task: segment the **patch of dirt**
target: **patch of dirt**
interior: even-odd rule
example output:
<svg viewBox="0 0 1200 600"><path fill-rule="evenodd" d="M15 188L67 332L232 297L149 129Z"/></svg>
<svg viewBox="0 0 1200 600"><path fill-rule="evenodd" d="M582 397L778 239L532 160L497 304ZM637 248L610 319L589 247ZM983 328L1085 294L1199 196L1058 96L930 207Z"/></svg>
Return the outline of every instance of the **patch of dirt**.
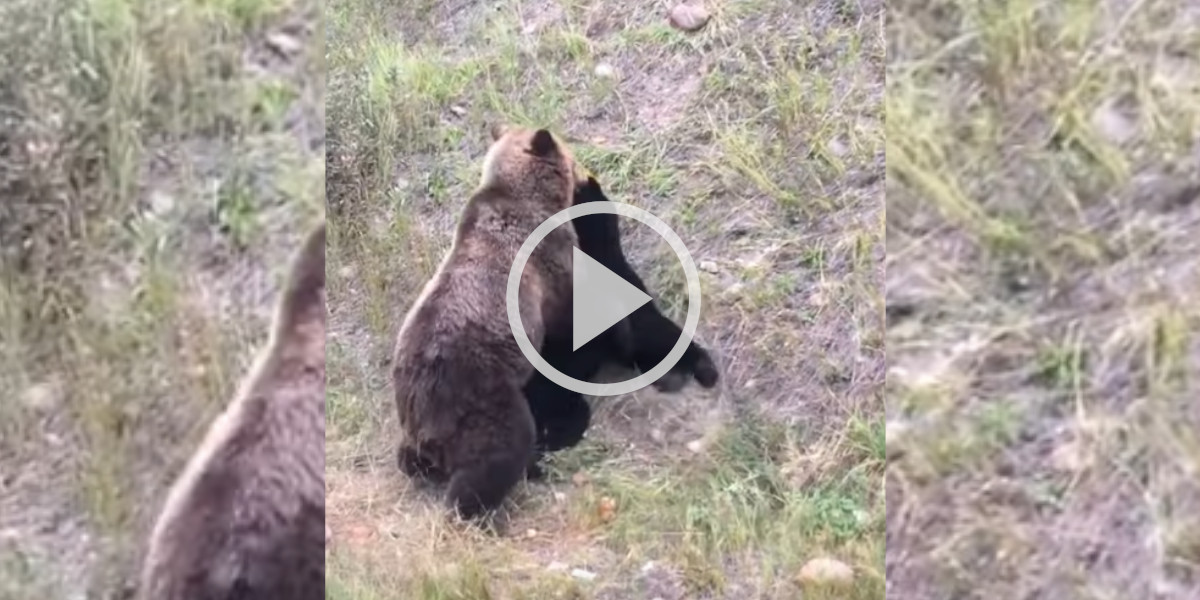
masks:
<svg viewBox="0 0 1200 600"><path fill-rule="evenodd" d="M550 0L525 3L520 6L518 18L522 32L526 35L535 35L541 33L564 18L566 12L559 3Z"/></svg>
<svg viewBox="0 0 1200 600"><path fill-rule="evenodd" d="M647 100L638 104L635 110L636 121L632 125L636 127L645 127L655 130L665 130L677 124L684 119L694 97L700 89L702 81L697 60L684 60L674 64L661 65L653 71L635 75L626 84L635 95Z"/></svg>

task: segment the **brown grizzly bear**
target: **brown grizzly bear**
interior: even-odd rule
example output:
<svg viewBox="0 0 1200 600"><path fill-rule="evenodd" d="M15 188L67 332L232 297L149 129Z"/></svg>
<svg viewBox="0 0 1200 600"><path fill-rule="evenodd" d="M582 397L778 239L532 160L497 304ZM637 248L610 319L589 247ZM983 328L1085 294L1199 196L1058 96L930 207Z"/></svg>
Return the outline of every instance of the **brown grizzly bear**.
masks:
<svg viewBox="0 0 1200 600"><path fill-rule="evenodd" d="M320 600L324 595L324 570L325 280L325 225L323 221L306 239L294 263L277 309L270 340L229 407L211 426L209 433L171 490L151 536L137 594L144 600Z"/></svg>
<svg viewBox="0 0 1200 600"><path fill-rule="evenodd" d="M481 183L468 200L459 221L452 248L407 315L399 332L392 365L395 399L404 436L398 454L400 469L410 476L448 482L447 504L465 518L473 518L498 507L534 461L535 429L523 388L535 370L518 346L508 322L505 295L509 272L519 248L539 224L572 204L572 192L581 175L570 151L545 129L494 128L492 145L484 161ZM545 331L570 331L572 272L572 251L577 239L571 226L558 226L535 249L520 280L519 309L527 336L535 348L542 348Z"/></svg>

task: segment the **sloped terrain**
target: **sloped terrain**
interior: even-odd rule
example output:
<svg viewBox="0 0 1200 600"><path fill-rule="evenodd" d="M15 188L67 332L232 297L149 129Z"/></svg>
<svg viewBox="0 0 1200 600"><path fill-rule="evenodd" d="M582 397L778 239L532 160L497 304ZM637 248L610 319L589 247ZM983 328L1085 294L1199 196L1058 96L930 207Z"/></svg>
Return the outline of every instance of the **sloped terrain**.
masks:
<svg viewBox="0 0 1200 600"><path fill-rule="evenodd" d="M942 0L888 3L887 169L888 416L887 597L909 600L943 597L1036 599L1154 598L1183 600L1200 597L1200 335L1200 186L1200 13L1189 3L1109 1L986 3Z"/></svg>
<svg viewBox="0 0 1200 600"><path fill-rule="evenodd" d="M331 529L328 598L796 598L801 565L825 555L855 567L852 591L810 589L807 598L883 598L883 422L883 8L880 2L727 2L708 4L712 20L694 34L677 31L666 22L669 5L620 1L395 3L336 0L329 3L329 102L330 312L327 454L328 519ZM672 396L647 391L593 402L598 414L584 444L553 457L550 481L522 486L513 498L508 531L496 537L452 524L440 507L438 491L413 485L395 467L396 424L387 367L402 316L447 249L458 213L479 176L489 123L500 120L549 127L566 137L613 198L651 210L681 235L702 272L704 299L698 339L719 359L724 381L712 394L694 385ZM628 219L622 223L628 254L670 314L682 323L686 300L682 272L669 248L649 230Z"/></svg>

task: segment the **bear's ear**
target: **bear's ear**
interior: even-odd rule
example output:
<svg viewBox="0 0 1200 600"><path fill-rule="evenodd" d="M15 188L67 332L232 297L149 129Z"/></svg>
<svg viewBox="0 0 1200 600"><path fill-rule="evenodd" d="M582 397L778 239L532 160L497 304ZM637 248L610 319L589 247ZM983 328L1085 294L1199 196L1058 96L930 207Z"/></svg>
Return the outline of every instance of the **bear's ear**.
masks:
<svg viewBox="0 0 1200 600"><path fill-rule="evenodd" d="M602 189L596 176L592 172L587 172L586 178L578 184L578 189L587 191L587 192L592 194L603 195Z"/></svg>
<svg viewBox="0 0 1200 600"><path fill-rule="evenodd" d="M489 132L493 142L498 140L508 131L508 127L502 123L494 123L490 128Z"/></svg>
<svg viewBox="0 0 1200 600"><path fill-rule="evenodd" d="M531 146L532 153L537 156L543 157L551 155L557 151L557 144L553 136L548 130L542 129L538 129L534 134L532 139Z"/></svg>
<svg viewBox="0 0 1200 600"><path fill-rule="evenodd" d="M579 181L574 190L574 204L579 204L588 202L605 201L609 201L601 189L597 180L594 176L590 176L585 180Z"/></svg>

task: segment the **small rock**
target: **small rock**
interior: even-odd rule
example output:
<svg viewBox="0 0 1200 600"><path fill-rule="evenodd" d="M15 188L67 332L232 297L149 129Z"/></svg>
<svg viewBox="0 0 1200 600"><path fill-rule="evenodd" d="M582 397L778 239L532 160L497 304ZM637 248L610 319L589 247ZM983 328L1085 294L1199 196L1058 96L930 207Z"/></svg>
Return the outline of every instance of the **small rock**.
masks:
<svg viewBox="0 0 1200 600"><path fill-rule="evenodd" d="M809 561L801 569L797 577L798 582L802 585L816 585L820 586L843 585L851 583L854 576L853 570L849 565L832 558L821 557Z"/></svg>
<svg viewBox="0 0 1200 600"><path fill-rule="evenodd" d="M707 260L701 260L698 265L700 269L706 272L715 274L719 272L719 267L715 261Z"/></svg>
<svg viewBox="0 0 1200 600"><path fill-rule="evenodd" d="M36 384L27 388L22 396L23 403L27 408L39 412L51 412L58 408L64 400L65 393L62 384L56 379Z"/></svg>
<svg viewBox="0 0 1200 600"><path fill-rule="evenodd" d="M465 107L459 105L455 105L450 108L450 110L453 114L459 117L462 117L466 115L468 111Z"/></svg>
<svg viewBox="0 0 1200 600"><path fill-rule="evenodd" d="M901 421L888 421L885 425L885 432L886 448L885 453L888 458L898 458L904 454L903 446L907 435L912 427L907 422Z"/></svg>
<svg viewBox="0 0 1200 600"><path fill-rule="evenodd" d="M532 539L532 538L536 538L538 534L537 530L533 528L529 528L531 529L527 529L525 533L526 537Z"/></svg>
<svg viewBox="0 0 1200 600"><path fill-rule="evenodd" d="M828 300L824 290L817 289L809 297L808 301L811 306L819 308L826 305Z"/></svg>
<svg viewBox="0 0 1200 600"><path fill-rule="evenodd" d="M1134 119L1119 108L1115 102L1108 102L1098 107L1091 116L1092 127L1104 138L1111 143L1120 145L1130 141L1137 133L1137 125Z"/></svg>
<svg viewBox="0 0 1200 600"><path fill-rule="evenodd" d="M1086 450L1080 442L1076 441L1072 441L1058 446L1051 452L1050 461L1054 468L1063 472L1074 473L1084 470L1090 463Z"/></svg>
<svg viewBox="0 0 1200 600"><path fill-rule="evenodd" d="M610 522L615 516L617 505L615 499L606 496L601 498L597 510L597 514L602 522Z"/></svg>
<svg viewBox="0 0 1200 600"><path fill-rule="evenodd" d="M175 200L173 196L161 190L154 190L149 195L149 207L152 214L157 217L161 217L171 212L174 208L175 204Z"/></svg>
<svg viewBox="0 0 1200 600"><path fill-rule="evenodd" d="M741 270L753 272L766 268L764 261L764 257L758 257L756 258L742 258L736 259L736 263Z"/></svg>
<svg viewBox="0 0 1200 600"><path fill-rule="evenodd" d="M303 47L300 41L294 36L282 32L279 32L268 35L266 40L268 47L281 55L286 57L291 56L299 52Z"/></svg>
<svg viewBox="0 0 1200 600"><path fill-rule="evenodd" d="M839 138L835 137L828 142L827 147L832 154L838 157L845 157L849 151L849 147Z"/></svg>
<svg viewBox="0 0 1200 600"><path fill-rule="evenodd" d="M576 568L571 571L571 576L581 580L588 581L594 580L596 577L596 573L583 569Z"/></svg>
<svg viewBox="0 0 1200 600"><path fill-rule="evenodd" d="M694 453L699 453L704 450L704 445L703 440L697 440L689 442L685 447L690 451Z"/></svg>
<svg viewBox="0 0 1200 600"><path fill-rule="evenodd" d="M557 491L552 494L556 502L565 502L567 498L566 494L562 492Z"/></svg>
<svg viewBox="0 0 1200 600"><path fill-rule="evenodd" d="M704 27L709 20L711 15L704 6L696 4L679 4L672 8L669 13L668 17L670 24L678 29L689 32L698 30Z"/></svg>
<svg viewBox="0 0 1200 600"><path fill-rule="evenodd" d="M598 77L606 79L613 78L616 76L616 69L607 63L599 63L594 70L594 74Z"/></svg>

